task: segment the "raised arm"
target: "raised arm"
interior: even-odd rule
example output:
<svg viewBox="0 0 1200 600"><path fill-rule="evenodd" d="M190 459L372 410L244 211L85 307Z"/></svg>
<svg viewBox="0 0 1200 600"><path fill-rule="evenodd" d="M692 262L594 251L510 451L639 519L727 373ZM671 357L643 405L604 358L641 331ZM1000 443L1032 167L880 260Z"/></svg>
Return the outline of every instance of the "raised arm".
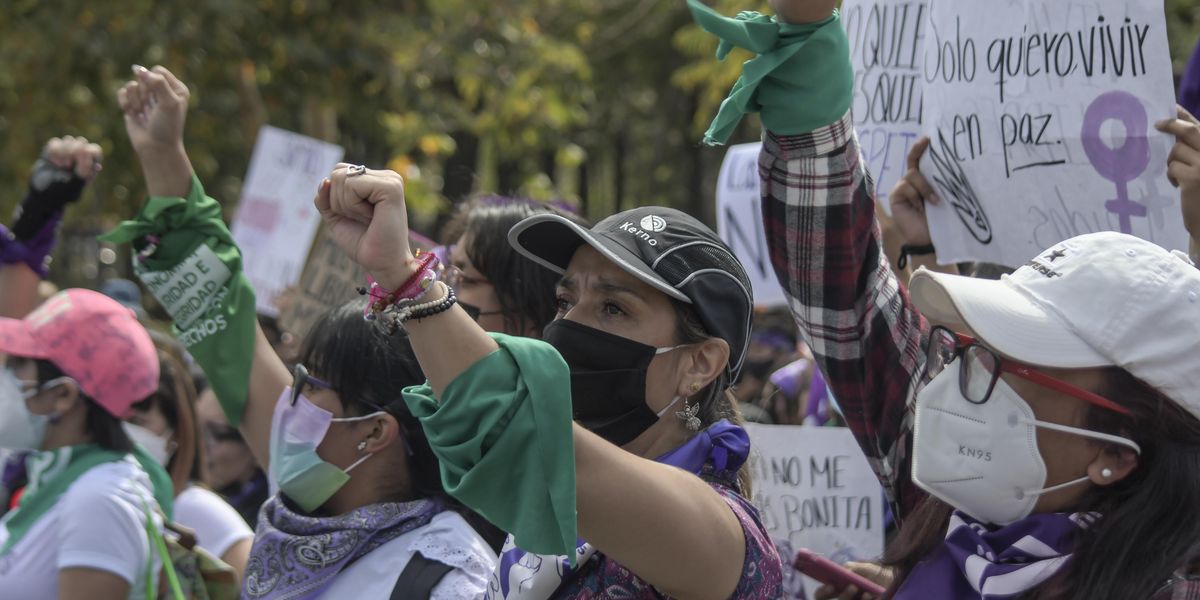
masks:
<svg viewBox="0 0 1200 600"><path fill-rule="evenodd" d="M920 171L919 163L929 144L929 137L923 137L910 149L907 159L908 170L895 186L889 196L895 230L901 239L902 246L896 263L897 271L905 280L920 268L943 273L958 274L956 265L939 265L935 257L926 211L926 202L937 206L940 202L931 184Z"/></svg>
<svg viewBox="0 0 1200 600"><path fill-rule="evenodd" d="M852 74L844 32L838 22L825 45L804 49L792 59L806 61L806 69L825 69L824 87L804 87L802 79L770 92L787 95L787 103L763 104L764 142L760 163L763 214L773 264L805 341L809 345L843 411L848 423L901 515L924 495L911 483L908 445L912 423L908 403L915 393L924 362L922 350L927 324L911 305L900 281L886 262L875 212L875 200L852 128L849 110ZM832 106L836 106L841 117L809 119L815 107ZM779 71L785 76L799 73Z"/></svg>
<svg viewBox="0 0 1200 600"><path fill-rule="evenodd" d="M714 490L694 475L632 455L572 423L566 365L552 347L539 341L491 337L457 305L449 311L404 324L414 351L429 381L429 388L405 394L442 463L443 482L452 494L513 534L522 549L543 554L574 554L576 531L603 553L663 591L677 597L722 599L730 596L741 576L742 564L729 549L745 549L746 541L737 517ZM388 290L400 288L414 273L414 260L409 250L402 178L391 171L351 171L348 165L340 165L314 201L340 247ZM442 288L435 286L421 301L441 299ZM559 528L529 522L548 520Z"/></svg>
<svg viewBox="0 0 1200 600"><path fill-rule="evenodd" d="M265 468L269 463L269 434L275 403L292 378L256 323L253 294L240 272L240 254L221 218L219 204L205 196L186 153L183 138L189 95L188 87L160 65L151 70L134 66L134 78L117 93L129 137L141 163L151 201L137 222L122 226L128 239L144 252L149 242L161 246L147 258L148 271L160 273L196 260L195 251L208 240L217 240L212 248L231 273L220 300L210 307L208 318L194 319L181 313L176 316L177 333L213 382L229 422L237 424L257 460ZM230 361L244 360L250 367L248 373ZM148 242L143 236L149 234L160 241ZM144 282L154 277L138 272ZM202 267L210 272L213 264Z"/></svg>
<svg viewBox="0 0 1200 600"><path fill-rule="evenodd" d="M1155 125L1159 130L1175 136L1177 141L1168 158L1168 178L1180 191L1183 222L1190 236L1189 253L1194 260L1200 261L1200 121L1180 105L1177 109L1177 118L1160 122Z"/></svg>
<svg viewBox="0 0 1200 600"><path fill-rule="evenodd" d="M59 224L66 206L79 200L85 186L99 172L102 156L101 147L81 137L65 136L49 140L32 170L28 191L15 212L11 229L0 227L0 317L22 318L39 304L38 285L48 272L50 256L57 242Z"/></svg>

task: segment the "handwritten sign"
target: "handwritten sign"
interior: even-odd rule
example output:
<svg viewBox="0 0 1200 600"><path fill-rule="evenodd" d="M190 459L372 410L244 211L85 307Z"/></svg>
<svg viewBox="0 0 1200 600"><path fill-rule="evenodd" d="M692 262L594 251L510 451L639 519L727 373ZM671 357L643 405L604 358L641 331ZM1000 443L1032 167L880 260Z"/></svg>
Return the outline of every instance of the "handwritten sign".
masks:
<svg viewBox="0 0 1200 600"><path fill-rule="evenodd" d="M889 193L905 172L908 152L920 135L924 83L921 70L926 33L928 5L926 0L844 0L841 13L850 44L855 77L852 111L862 154L874 179L876 198L885 211L890 215Z"/></svg>
<svg viewBox="0 0 1200 600"><path fill-rule="evenodd" d="M848 428L746 424L753 450L750 459L754 489L754 503L785 564L785 598L801 598L805 589L811 593L819 584L798 574L789 566L799 548L808 548L836 562L877 559L882 554L885 528L882 491L875 475Z"/></svg>
<svg viewBox="0 0 1200 600"><path fill-rule="evenodd" d="M297 287L289 301L286 309L280 317L280 324L282 329L301 337L305 336L317 319L330 309L360 297L356 289L367 284L366 276L362 268L343 253L323 226L313 245L313 248Z"/></svg>
<svg viewBox="0 0 1200 600"><path fill-rule="evenodd" d="M719 237L731 248L746 270L752 285L755 304L759 306L787 306L787 299L777 279L770 260L761 211L760 182L758 171L758 156L761 149L761 142L731 146L727 152L718 177L716 196L716 208Z"/></svg>
<svg viewBox="0 0 1200 600"><path fill-rule="evenodd" d="M298 284L292 292L286 307L280 316L280 324L283 330L302 337L306 335L316 321L330 309L362 297L357 290L367 284L367 273L343 252L339 248L325 227L321 227ZM434 242L416 232L410 232L410 246L415 249L431 250Z"/></svg>
<svg viewBox="0 0 1200 600"><path fill-rule="evenodd" d="M1152 131L1153 121L1174 116L1173 80L1162 3L1115 0L998 3L990 0L931 1L922 67L925 90L924 132L933 140L921 167L944 202L927 213L941 263L976 260L1019 266L1045 248L1073 236L1104 230L1128 232L1168 248L1184 248L1188 238L1179 215L1178 199L1165 177L1166 159L1174 139Z"/></svg>
<svg viewBox="0 0 1200 600"><path fill-rule="evenodd" d="M260 129L231 229L234 238L243 253L244 272L256 290L257 311L270 316L278 316L275 300L280 292L297 282L312 244L320 219L312 203L317 186L333 169L343 156L343 148L311 138L265 125Z"/></svg>

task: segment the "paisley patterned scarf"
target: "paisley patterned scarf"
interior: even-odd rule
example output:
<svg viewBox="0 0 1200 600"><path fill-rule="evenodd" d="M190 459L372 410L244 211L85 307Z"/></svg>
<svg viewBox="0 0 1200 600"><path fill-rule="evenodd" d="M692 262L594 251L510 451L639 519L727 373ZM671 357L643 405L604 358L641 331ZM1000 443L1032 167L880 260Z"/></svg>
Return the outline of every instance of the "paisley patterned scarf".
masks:
<svg viewBox="0 0 1200 600"><path fill-rule="evenodd" d="M276 494L265 503L260 514L242 592L243 598L258 599L298 600L317 597L330 585L341 570L361 557L403 534L428 524L433 517L444 510L444 504L438 499L424 499L403 503L381 503L362 507L348 513L331 517L310 516L295 512Z"/></svg>

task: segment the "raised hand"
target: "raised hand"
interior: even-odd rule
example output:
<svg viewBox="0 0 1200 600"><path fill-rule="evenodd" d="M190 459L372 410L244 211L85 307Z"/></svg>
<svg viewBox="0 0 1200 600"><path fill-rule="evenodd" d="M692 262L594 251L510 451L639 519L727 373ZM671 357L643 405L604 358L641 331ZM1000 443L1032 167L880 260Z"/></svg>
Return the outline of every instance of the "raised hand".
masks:
<svg viewBox="0 0 1200 600"><path fill-rule="evenodd" d="M163 149L182 147L189 94L188 88L168 70L160 65L150 70L140 66L133 66L134 78L118 91L119 106L124 113L127 132L136 151L141 155Z"/></svg>
<svg viewBox="0 0 1200 600"><path fill-rule="evenodd" d="M920 171L919 166L921 158L929 146L931 140L927 137L922 137L911 148L907 158L908 171L897 183L889 195L893 221L905 245L922 246L932 244L925 206L926 201L936 205L939 201L932 186Z"/></svg>
<svg viewBox="0 0 1200 600"><path fill-rule="evenodd" d="M1170 182L1180 190L1182 212L1185 226L1193 240L1200 240L1200 121L1180 105L1177 109L1177 118L1161 121L1155 124L1158 130L1176 136L1176 142L1168 157L1168 165L1167 172Z"/></svg>
<svg viewBox="0 0 1200 600"><path fill-rule="evenodd" d="M413 258L408 239L409 235L404 193L404 179L398 174L389 170L370 170L340 162L329 177L323 181L314 200L315 206L330 229L332 237L344 253L369 272L383 288L391 290L401 286L415 271L409 263Z"/></svg>
<svg viewBox="0 0 1200 600"><path fill-rule="evenodd" d="M42 159L59 169L71 171L78 177L85 181L91 181L100 170L103 156L103 152L100 146L82 137L68 136L50 139L43 150ZM33 182L36 187L38 182Z"/></svg>

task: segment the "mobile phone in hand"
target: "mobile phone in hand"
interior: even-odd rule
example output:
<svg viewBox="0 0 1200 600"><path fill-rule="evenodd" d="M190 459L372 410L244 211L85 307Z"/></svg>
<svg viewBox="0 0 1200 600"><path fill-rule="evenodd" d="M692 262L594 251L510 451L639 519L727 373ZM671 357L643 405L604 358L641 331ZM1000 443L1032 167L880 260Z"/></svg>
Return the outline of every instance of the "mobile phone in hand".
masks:
<svg viewBox="0 0 1200 600"><path fill-rule="evenodd" d="M880 598L885 592L885 588L807 549L800 549L797 553L793 566L802 573L824 584L830 585L838 589L843 589L851 585L855 586L862 592L872 594Z"/></svg>

